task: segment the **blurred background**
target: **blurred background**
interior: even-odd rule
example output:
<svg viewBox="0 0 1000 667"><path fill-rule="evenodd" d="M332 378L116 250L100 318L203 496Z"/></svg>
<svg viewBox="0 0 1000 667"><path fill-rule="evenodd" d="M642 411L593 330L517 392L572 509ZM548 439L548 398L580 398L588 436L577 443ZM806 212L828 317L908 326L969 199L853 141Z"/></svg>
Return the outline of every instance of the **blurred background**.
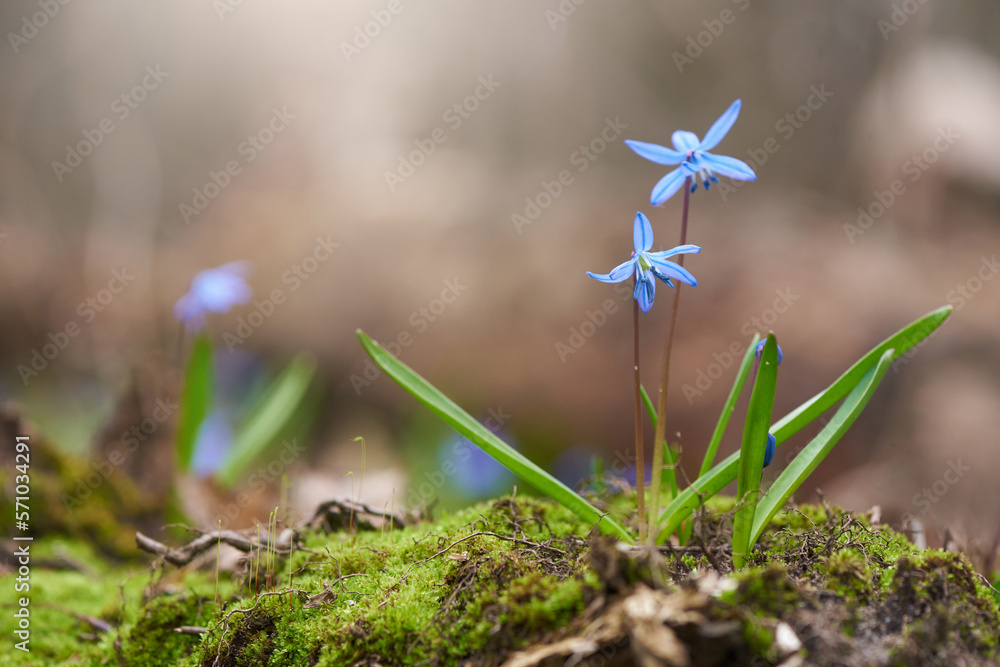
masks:
<svg viewBox="0 0 1000 667"><path fill-rule="evenodd" d="M586 474L593 453L626 466L632 441L630 294L586 278L585 270L606 272L629 255L634 211L650 215L659 249L677 244L681 197L652 210L648 193L666 169L634 156L624 138L666 144L676 128L702 135L735 98L744 100L741 117L716 152L746 160L758 173L755 184L724 183L693 195L689 241L705 248L686 262L700 286L683 292L667 432L682 446L686 471L694 473L751 334L774 329L784 350L775 415L782 415L828 384L872 345L929 310L951 303L955 314L931 340L893 368L870 407L798 496L811 501L818 486L831 501L862 511L877 503L888 520L917 517L937 544L947 529L989 543L1000 520L1000 278L1000 7L992 3L749 1L603 3L565 0L441 4L407 0L162 3L15 1L0 8L6 43L0 64L0 372L3 390L60 448L90 458L178 393L176 378L187 343L171 309L198 270L250 259L256 301L208 321L237 388L274 372L301 350L315 355L320 365L311 429L284 468L300 507L351 493L362 467L358 435L367 442L363 498L373 506L460 502L509 489L515 481L491 470L367 362L354 331L362 327L532 458L573 484ZM643 319L644 384L655 392L670 300L663 288L656 308ZM815 429L778 451L772 478ZM741 427L735 419L722 453L736 450ZM169 447L169 419L155 438ZM130 395L134 414L122 417L122 399ZM154 461L145 440L136 461Z"/></svg>

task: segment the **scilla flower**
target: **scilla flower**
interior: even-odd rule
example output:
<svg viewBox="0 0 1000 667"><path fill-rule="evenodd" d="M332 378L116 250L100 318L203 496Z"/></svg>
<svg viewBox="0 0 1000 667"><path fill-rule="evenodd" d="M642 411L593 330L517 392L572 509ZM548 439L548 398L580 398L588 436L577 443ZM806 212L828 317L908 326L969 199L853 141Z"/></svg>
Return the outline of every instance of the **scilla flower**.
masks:
<svg viewBox="0 0 1000 667"><path fill-rule="evenodd" d="M755 356L758 363L762 354L766 341L767 340L762 340L756 345ZM777 345L778 363L779 364L781 363L783 356L781 345Z"/></svg>
<svg viewBox="0 0 1000 667"><path fill-rule="evenodd" d="M644 214L637 212L634 221L634 252L631 259L617 266L608 274L587 273L591 278L608 283L619 283L635 275L636 283L633 295L644 314L652 308L655 293L654 275L672 288L671 278L695 287L697 282L693 275L677 263L667 260L667 257L680 254L700 254L701 248L694 245L679 246L667 251L649 252L653 243L653 234L650 222Z"/></svg>
<svg viewBox="0 0 1000 667"><path fill-rule="evenodd" d="M237 304L247 303L252 298L252 290L245 280L250 271L250 263L246 261L237 261L200 272L195 277L188 292L177 301L174 307L174 314L177 319L183 322L189 331L195 331L203 328L206 312L225 313Z"/></svg>
<svg viewBox="0 0 1000 667"><path fill-rule="evenodd" d="M774 435L769 433L766 446L763 467L767 468L772 461L776 446L776 439Z"/></svg>
<svg viewBox="0 0 1000 667"><path fill-rule="evenodd" d="M661 165L681 165L661 179L654 187L651 194L651 204L655 206L662 205L681 188L686 178L692 177L692 193L697 189L696 177L708 188L711 182L719 182L716 173L740 181L754 181L756 176L752 169L742 161L731 157L715 155L708 152L721 142L733 125L739 114L742 100L736 100L715 122L701 141L693 132L678 130L672 134L673 149L655 144L630 140L624 142L641 157Z"/></svg>

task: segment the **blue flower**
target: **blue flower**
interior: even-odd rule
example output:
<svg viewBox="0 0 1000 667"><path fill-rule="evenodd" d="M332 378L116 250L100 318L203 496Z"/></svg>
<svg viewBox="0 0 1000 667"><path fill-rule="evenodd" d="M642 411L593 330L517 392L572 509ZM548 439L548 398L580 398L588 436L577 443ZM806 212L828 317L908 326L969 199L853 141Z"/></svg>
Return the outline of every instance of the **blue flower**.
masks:
<svg viewBox="0 0 1000 667"><path fill-rule="evenodd" d="M772 434L768 433L768 437L765 451L765 455L763 465L764 468L768 467L771 462L772 461L776 446L776 437Z"/></svg>
<svg viewBox="0 0 1000 667"><path fill-rule="evenodd" d="M208 477L220 469L225 459L234 437L228 414L225 410L217 408L210 413L199 426L196 436L193 457L191 463L191 470L193 474L200 478Z"/></svg>
<svg viewBox="0 0 1000 667"><path fill-rule="evenodd" d="M762 340L757 344L755 352L755 356L758 362L759 362L761 356L766 342L766 340ZM782 363L783 354L781 346L777 345L778 364Z"/></svg>
<svg viewBox="0 0 1000 667"><path fill-rule="evenodd" d="M621 282L634 275L636 279L636 283L633 295L644 314L652 308L655 293L654 275L672 288L671 278L695 287L697 282L693 275L677 263L665 259L676 254L700 254L701 248L694 245L679 246L667 251L649 252L653 242L652 228L649 219L638 211L634 220L634 252L631 259L614 268L609 274L598 274L587 272L590 277L606 283L616 283Z"/></svg>
<svg viewBox="0 0 1000 667"><path fill-rule="evenodd" d="M663 177L654 187L651 194L651 205L661 206L681 188L686 178L697 176L707 190L711 182L719 182L716 173L736 180L754 181L756 176L752 169L742 161L731 157L715 155L707 152L720 143L736 121L741 107L741 100L736 100L715 122L701 142L693 132L677 130L672 136L673 149L655 144L629 140L624 141L638 155L657 164L680 166ZM693 182L691 192L697 190L697 182Z"/></svg>
<svg viewBox="0 0 1000 667"><path fill-rule="evenodd" d="M237 304L247 303L252 298L252 290L245 280L250 271L250 263L246 261L237 261L200 272L195 277L188 292L177 301L174 307L174 316L184 323L189 331L195 331L203 328L206 312L225 313Z"/></svg>

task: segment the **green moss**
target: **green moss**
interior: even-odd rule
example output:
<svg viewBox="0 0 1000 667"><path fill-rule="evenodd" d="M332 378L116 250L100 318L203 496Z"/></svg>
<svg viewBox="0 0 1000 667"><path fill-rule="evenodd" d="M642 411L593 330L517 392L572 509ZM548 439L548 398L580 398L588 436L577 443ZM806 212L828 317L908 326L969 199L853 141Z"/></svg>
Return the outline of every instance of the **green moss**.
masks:
<svg viewBox="0 0 1000 667"><path fill-rule="evenodd" d="M752 568L733 574L738 586L734 591L723 593L722 600L750 611L780 618L783 615L795 610L805 602L800 589L790 578L786 569L779 565L770 565L762 568Z"/></svg>
<svg viewBox="0 0 1000 667"><path fill-rule="evenodd" d="M486 503L401 530L357 534L310 532L303 535L305 550L278 564L278 589L265 595L253 594L224 576L219 586L227 604L218 613L211 602L215 591L214 572L168 569L151 574L108 567L95 554L73 542L37 542L38 556L68 552L76 561L93 562L93 574L37 569L32 578L35 630L31 663L38 665L220 665L500 664L509 653L544 638L580 632L582 612L595 600L613 600L630 594L639 582L658 588L671 581L685 587L691 571L712 569L704 555L690 549L657 559L641 551L623 552L609 539L583 540L590 527L556 504L530 498ZM731 575L735 587L720 586L705 613L722 627L734 627L735 653L778 663L775 635L779 622L787 622L806 644L804 652L816 665L840 661L857 650L911 664L926 652L945 663L997 655L995 627L1000 626L996 597L963 557L943 552L917 552L902 536L886 528L873 527L835 508L805 506L786 514L762 536L750 567ZM708 543L725 545L730 498L713 501L699 528ZM67 611L94 616L121 625L99 637ZM178 625L201 625L210 629L200 638L173 633ZM0 649L0 663L20 664L8 645ZM326 589L326 599L307 606L308 599ZM1 616L0 630L11 631L9 615ZM40 603L57 601L67 609L49 608ZM716 550L715 560L727 564L725 552Z"/></svg>
<svg viewBox="0 0 1000 667"><path fill-rule="evenodd" d="M192 594L168 595L155 596L145 607L137 620L126 633L120 655L123 662L133 665L176 665L192 653L199 640L195 637L176 633L173 628L184 626L201 626L211 620L211 612L205 608L205 601Z"/></svg>
<svg viewBox="0 0 1000 667"><path fill-rule="evenodd" d="M823 577L824 587L845 599L864 604L871 598L874 588L873 583L874 573L868 560L860 553L852 548L845 548L823 559L817 572Z"/></svg>

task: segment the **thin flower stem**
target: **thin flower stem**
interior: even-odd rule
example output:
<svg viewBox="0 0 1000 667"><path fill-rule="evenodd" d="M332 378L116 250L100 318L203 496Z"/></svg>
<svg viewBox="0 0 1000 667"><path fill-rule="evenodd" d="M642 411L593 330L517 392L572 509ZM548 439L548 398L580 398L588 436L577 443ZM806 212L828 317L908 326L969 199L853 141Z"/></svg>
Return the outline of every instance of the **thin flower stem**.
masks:
<svg viewBox="0 0 1000 667"><path fill-rule="evenodd" d="M635 415L636 472L637 500L637 512L640 536L640 542L645 536L645 525L643 521L645 514L645 482L643 440L642 408L639 347L639 305L637 300L633 298L634 352Z"/></svg>
<svg viewBox="0 0 1000 667"><path fill-rule="evenodd" d="M657 421L654 438L653 469L648 533L651 540L655 540L658 532L657 527L659 516L661 480L665 473L670 487L671 499L678 494L674 457L668 450L666 442L666 416L671 352L676 325L682 283L678 280L675 285L672 311L664 348L662 374L657 409ZM679 245L684 245L686 241L688 221L689 204L692 180L690 176L685 179L682 219ZM677 263L683 266L684 254L677 256ZM666 470L664 470L664 460L666 456Z"/></svg>

